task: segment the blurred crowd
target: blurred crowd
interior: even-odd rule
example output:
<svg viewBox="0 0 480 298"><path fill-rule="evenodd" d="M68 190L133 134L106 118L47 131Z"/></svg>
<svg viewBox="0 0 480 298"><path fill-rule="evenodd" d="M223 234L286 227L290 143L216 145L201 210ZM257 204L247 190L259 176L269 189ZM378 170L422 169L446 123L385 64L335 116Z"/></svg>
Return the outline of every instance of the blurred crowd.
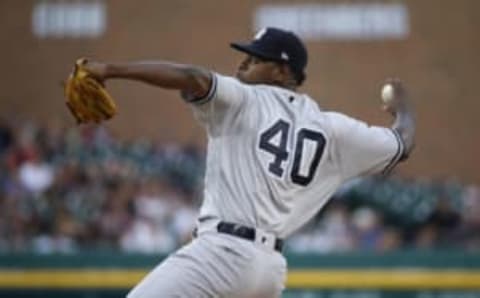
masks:
<svg viewBox="0 0 480 298"><path fill-rule="evenodd" d="M0 251L11 252L31 251L40 253L59 252L65 253L88 250L120 250L130 252L165 252L170 251L188 240L195 222L197 209L196 196L202 179L204 154L195 147L140 140L120 142L114 139L104 127L87 126L67 128L52 124L47 125L25 122L16 123L3 121L0 125Z"/></svg>
<svg viewBox="0 0 480 298"><path fill-rule="evenodd" d="M0 119L0 252L71 253L80 251L101 250L146 253L167 253L189 241L201 200L204 168L204 150L198 146L174 144L144 139L128 141L113 137L104 126L69 127L21 121L8 121ZM471 250L480 250L480 191L478 187L444 183L432 183L423 181L387 180L376 178L356 180L342 188L328 206L310 223L287 241L287 249L298 252L387 251L402 249L425 249L448 248Z"/></svg>

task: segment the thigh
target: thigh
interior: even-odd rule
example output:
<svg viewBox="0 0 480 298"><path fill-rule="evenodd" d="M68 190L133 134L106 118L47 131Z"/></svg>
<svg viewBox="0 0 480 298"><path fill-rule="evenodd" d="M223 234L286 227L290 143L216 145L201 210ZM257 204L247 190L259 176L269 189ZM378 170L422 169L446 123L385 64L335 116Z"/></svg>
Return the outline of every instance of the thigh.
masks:
<svg viewBox="0 0 480 298"><path fill-rule="evenodd" d="M201 236L169 257L151 272L128 294L128 298L151 298L155 297L176 298L192 297L201 298L251 298L255 297L270 298L280 297L284 283L286 267L285 258L276 252L263 250L251 242L229 236L214 234Z"/></svg>
<svg viewBox="0 0 480 298"><path fill-rule="evenodd" d="M219 297L215 294L215 290L208 278L202 271L202 260L204 257L204 253L194 241L170 256L155 268L138 284L133 288L127 296L129 298L157 298L161 297L170 298L196 297L203 298L208 298Z"/></svg>
<svg viewBox="0 0 480 298"><path fill-rule="evenodd" d="M231 286L223 288L220 297L231 298L275 298L280 297L283 290L286 276L286 260L282 255L269 248L257 245L250 241L226 235L219 235L214 239L216 246L220 248L216 260L224 265L223 270L231 280Z"/></svg>
<svg viewBox="0 0 480 298"><path fill-rule="evenodd" d="M256 254L252 268L252 272L250 273L251 279L250 285L252 289L252 295L246 297L255 298L253 297L272 298L281 297L284 287L287 269L285 258L280 254L271 250L265 250L255 246Z"/></svg>

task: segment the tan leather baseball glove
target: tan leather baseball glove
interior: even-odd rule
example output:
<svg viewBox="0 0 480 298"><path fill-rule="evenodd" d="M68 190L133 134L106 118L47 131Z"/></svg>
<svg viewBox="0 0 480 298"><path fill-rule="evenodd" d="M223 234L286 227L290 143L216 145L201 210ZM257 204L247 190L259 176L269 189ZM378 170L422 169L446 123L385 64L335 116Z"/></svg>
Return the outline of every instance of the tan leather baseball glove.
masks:
<svg viewBox="0 0 480 298"><path fill-rule="evenodd" d="M65 85L66 104L72 114L75 118L78 124L87 123L99 123L107 120L113 117L117 112L117 107L113 99L108 93L103 84L88 73L88 72L84 67L88 59L82 58L76 61L73 71L69 76Z"/></svg>

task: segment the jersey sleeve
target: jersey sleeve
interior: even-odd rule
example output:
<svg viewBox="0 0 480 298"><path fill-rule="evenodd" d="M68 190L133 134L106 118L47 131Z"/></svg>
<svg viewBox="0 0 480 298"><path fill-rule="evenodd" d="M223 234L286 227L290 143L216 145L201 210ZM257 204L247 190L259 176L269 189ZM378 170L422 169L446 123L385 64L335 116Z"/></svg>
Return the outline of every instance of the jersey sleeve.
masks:
<svg viewBox="0 0 480 298"><path fill-rule="evenodd" d="M405 147L401 138L395 130L389 128L376 126L370 126L363 122L338 113L327 113L332 127L336 153L344 179L348 179L361 175L379 173L386 174L391 171L400 160L405 153Z"/></svg>
<svg viewBox="0 0 480 298"><path fill-rule="evenodd" d="M243 107L253 91L251 86L242 83L235 78L221 75L216 73L211 73L212 77L210 89L206 95L202 97L192 97L187 94L182 94L182 96L193 108L195 116L200 122L213 127L221 125L229 115L235 114L237 112Z"/></svg>

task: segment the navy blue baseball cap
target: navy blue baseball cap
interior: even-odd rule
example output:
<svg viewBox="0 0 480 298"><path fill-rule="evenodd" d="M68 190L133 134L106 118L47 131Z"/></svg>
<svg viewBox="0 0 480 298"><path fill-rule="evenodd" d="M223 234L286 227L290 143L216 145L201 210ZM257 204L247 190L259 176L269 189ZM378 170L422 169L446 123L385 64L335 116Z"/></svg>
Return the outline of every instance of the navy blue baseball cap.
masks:
<svg viewBox="0 0 480 298"><path fill-rule="evenodd" d="M237 50L262 59L274 61L287 64L295 75L300 76L302 82L305 76L305 68L307 64L308 56L306 48L300 38L292 32L277 28L268 27L257 32L253 40L249 43L230 43L231 47Z"/></svg>

